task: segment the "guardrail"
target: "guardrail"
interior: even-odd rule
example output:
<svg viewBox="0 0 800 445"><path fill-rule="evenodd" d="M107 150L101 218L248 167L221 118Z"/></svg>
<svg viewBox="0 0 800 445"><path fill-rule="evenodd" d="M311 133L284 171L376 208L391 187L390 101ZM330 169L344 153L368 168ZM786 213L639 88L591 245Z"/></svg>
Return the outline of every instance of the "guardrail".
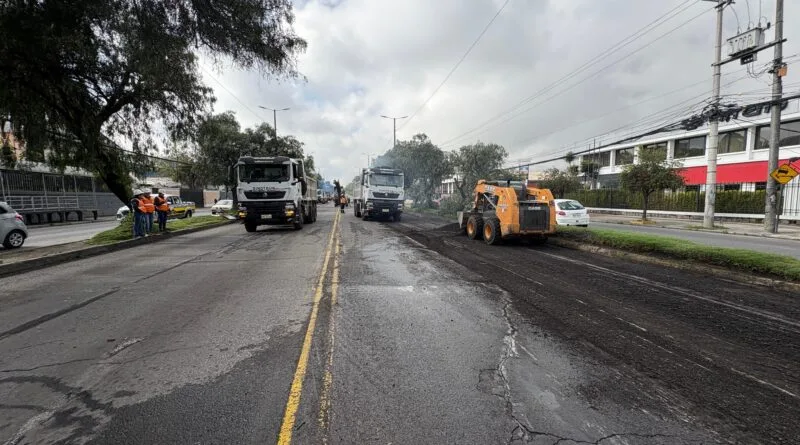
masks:
<svg viewBox="0 0 800 445"><path fill-rule="evenodd" d="M31 211L57 211L74 210L79 209L79 201L78 197L70 196L57 196L53 197L39 196L10 196L6 198L6 203L18 212Z"/></svg>

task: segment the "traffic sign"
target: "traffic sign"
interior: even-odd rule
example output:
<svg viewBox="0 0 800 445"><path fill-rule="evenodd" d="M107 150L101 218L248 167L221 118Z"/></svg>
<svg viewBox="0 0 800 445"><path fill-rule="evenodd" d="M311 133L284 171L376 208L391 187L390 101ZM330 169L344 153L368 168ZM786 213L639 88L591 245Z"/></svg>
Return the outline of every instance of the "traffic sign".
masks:
<svg viewBox="0 0 800 445"><path fill-rule="evenodd" d="M784 185L786 184L796 177L800 172L794 167L790 164L786 164L780 166L771 172L770 176L778 182L779 184Z"/></svg>

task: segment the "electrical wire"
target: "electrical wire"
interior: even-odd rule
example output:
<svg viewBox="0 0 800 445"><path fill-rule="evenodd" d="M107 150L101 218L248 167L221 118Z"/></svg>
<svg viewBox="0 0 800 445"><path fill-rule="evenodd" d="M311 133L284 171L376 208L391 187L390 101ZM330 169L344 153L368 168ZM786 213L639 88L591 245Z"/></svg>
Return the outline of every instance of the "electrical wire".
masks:
<svg viewBox="0 0 800 445"><path fill-rule="evenodd" d="M514 107L500 114L469 131L453 138L448 139L441 145L449 145L468 136L473 137L499 125L506 123L530 111L534 108L553 99L578 86L600 73L610 68L636 54L697 19L708 12L710 10L706 10L664 33L648 43L640 47L624 56L584 77L577 82L565 88L546 98L542 101L515 114L517 110L540 97L552 91L552 89L566 83L574 78L576 73L572 73L564 77L549 85L533 95L525 99ZM491 123L507 115L509 115L506 119L496 124ZM590 66L596 64L596 62L584 64ZM678 14L688 9L688 6L679 12ZM629 43L627 43L619 48L621 49ZM577 72L584 71L580 68Z"/></svg>
<svg viewBox="0 0 800 445"><path fill-rule="evenodd" d="M257 113L247 105L235 94L229 89L219 80L215 77L200 63L200 68L213 80L218 84L229 94L246 109L249 111L262 122L267 122L261 115Z"/></svg>
<svg viewBox="0 0 800 445"><path fill-rule="evenodd" d="M476 39L472 43L458 61L451 69L440 84L436 87L431 95L423 102L421 106L414 111L401 125L399 129L401 129L411 121L429 102L445 84L479 42L497 18L511 1L507 0L499 9L492 18L486 25Z"/></svg>

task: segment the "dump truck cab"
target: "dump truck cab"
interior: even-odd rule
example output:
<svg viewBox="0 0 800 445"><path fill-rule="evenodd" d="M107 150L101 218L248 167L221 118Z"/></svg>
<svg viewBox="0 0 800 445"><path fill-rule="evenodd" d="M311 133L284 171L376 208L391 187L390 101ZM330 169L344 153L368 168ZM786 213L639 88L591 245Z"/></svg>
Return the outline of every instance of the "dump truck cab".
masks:
<svg viewBox="0 0 800 445"><path fill-rule="evenodd" d="M459 226L470 239L482 239L489 244L498 244L501 240L516 238L529 239L535 242L545 242L549 236L556 232L556 215L553 196L550 190L539 188L530 182L516 181L495 181L479 180L475 187L473 205L471 210L457 213Z"/></svg>

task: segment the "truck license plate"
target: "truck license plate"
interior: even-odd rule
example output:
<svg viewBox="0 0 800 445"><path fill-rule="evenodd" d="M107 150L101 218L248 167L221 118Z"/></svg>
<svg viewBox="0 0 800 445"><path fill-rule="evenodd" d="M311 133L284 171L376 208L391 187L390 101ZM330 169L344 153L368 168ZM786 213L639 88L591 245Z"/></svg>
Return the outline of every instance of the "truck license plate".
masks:
<svg viewBox="0 0 800 445"><path fill-rule="evenodd" d="M271 214L262 214L261 217L261 219L271 219Z"/></svg>
<svg viewBox="0 0 800 445"><path fill-rule="evenodd" d="M382 209L382 212L385 213L389 213L389 209Z"/></svg>

